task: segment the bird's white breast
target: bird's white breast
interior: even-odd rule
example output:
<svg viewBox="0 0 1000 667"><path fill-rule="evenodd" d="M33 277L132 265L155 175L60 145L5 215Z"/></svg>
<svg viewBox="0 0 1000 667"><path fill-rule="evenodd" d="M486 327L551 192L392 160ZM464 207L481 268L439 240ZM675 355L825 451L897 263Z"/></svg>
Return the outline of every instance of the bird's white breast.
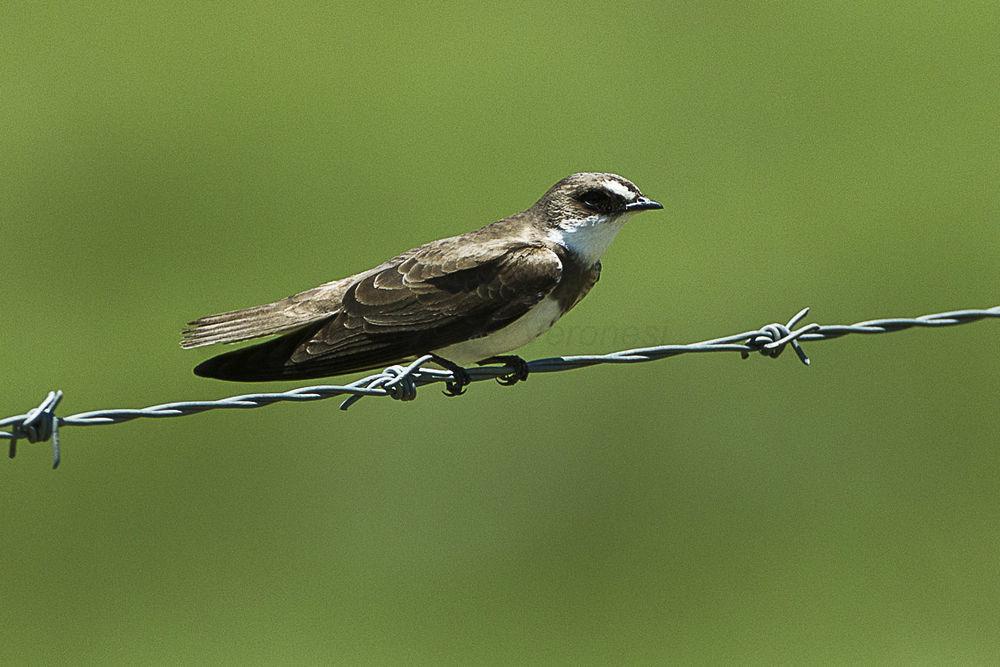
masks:
<svg viewBox="0 0 1000 667"><path fill-rule="evenodd" d="M548 296L526 313L509 325L486 336L465 341L435 351L439 356L459 364L468 364L494 356L508 353L530 342L549 329L562 316L562 308L553 296Z"/></svg>
<svg viewBox="0 0 1000 667"><path fill-rule="evenodd" d="M486 336L462 342L434 351L439 356L459 364L466 364L509 353L530 342L550 329L563 313L562 307L552 295L546 297L526 313L509 325ZM558 227L550 230L549 239L572 251L583 262L590 266L598 262L630 216L626 213L612 217L597 214L586 218L568 220Z"/></svg>

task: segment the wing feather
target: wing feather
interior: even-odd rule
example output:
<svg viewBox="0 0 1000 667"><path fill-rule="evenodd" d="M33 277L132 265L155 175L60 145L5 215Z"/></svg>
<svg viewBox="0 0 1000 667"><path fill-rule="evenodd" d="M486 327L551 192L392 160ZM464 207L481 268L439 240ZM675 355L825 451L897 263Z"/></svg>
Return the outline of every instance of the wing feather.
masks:
<svg viewBox="0 0 1000 667"><path fill-rule="evenodd" d="M268 304L203 317L193 321L182 331L181 347L193 348L220 343L229 343L296 330L306 325L331 317L339 312L342 295L358 277L353 277L332 282Z"/></svg>
<svg viewBox="0 0 1000 667"><path fill-rule="evenodd" d="M322 377L388 365L502 328L527 312L559 284L563 266L558 254L538 244L498 239L465 244L460 236L419 247L362 274L296 295L298 301L290 306L286 301L197 320L185 335L185 345L191 347L284 331L288 333L270 341L214 357L195 368L199 375L234 380L262 380Z"/></svg>
<svg viewBox="0 0 1000 667"><path fill-rule="evenodd" d="M392 337L395 347L402 343L408 356L441 347L492 331L512 322L540 301L558 282L562 267L559 256L544 247L521 245L507 248L485 261L470 262L467 257L441 257L441 253L418 254L395 266L388 267L359 281L345 293L341 313L292 354L291 363L303 366L325 357L351 357L371 348L386 347L386 337ZM394 359L383 359L379 363L393 363Z"/></svg>

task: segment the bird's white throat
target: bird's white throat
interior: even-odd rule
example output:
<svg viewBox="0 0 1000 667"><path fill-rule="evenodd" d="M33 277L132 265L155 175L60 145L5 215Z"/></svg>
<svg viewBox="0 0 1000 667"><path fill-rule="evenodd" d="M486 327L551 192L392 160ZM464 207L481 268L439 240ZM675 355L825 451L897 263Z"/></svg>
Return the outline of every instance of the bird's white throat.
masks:
<svg viewBox="0 0 1000 667"><path fill-rule="evenodd" d="M572 251L587 263L594 263L599 261L618 233L627 221L631 214L625 213L616 216L600 215L593 215L585 218L566 220L549 232L549 238Z"/></svg>

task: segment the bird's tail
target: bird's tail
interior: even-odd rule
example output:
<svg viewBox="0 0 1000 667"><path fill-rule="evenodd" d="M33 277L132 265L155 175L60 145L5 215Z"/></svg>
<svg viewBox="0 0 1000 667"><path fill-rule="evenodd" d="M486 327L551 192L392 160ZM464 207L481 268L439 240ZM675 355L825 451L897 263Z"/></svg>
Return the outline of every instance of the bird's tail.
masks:
<svg viewBox="0 0 1000 667"><path fill-rule="evenodd" d="M203 362L194 369L195 375L230 381L264 381L320 378L373 369L404 361L413 357L409 344L395 339L377 342L365 339L359 344L348 346L336 353L312 358L306 363L293 363L293 356L322 328L330 324L329 318L308 325L272 340L218 355Z"/></svg>
<svg viewBox="0 0 1000 667"><path fill-rule="evenodd" d="M310 320L294 316L289 311L289 298L272 303L203 317L193 321L182 331L181 347L188 349L219 343L231 343L285 332L301 326Z"/></svg>
<svg viewBox="0 0 1000 667"><path fill-rule="evenodd" d="M205 361L195 367L194 373L199 376L232 381L263 381L297 377L297 369L289 365L289 360L296 349L302 342L312 336L318 328L326 324L326 320L304 327L301 331L293 332L272 340L221 354Z"/></svg>

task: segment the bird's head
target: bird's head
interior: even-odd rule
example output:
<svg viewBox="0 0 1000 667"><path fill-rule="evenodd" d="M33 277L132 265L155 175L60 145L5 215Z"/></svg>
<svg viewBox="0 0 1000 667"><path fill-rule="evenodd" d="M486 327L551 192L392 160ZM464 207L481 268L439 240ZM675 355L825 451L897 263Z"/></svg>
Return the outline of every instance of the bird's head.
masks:
<svg viewBox="0 0 1000 667"><path fill-rule="evenodd" d="M635 184L619 175L608 173L582 172L574 174L563 179L550 188L540 201L548 213L555 218L570 218L579 219L597 216L608 219L634 212L663 208L661 204L644 196Z"/></svg>
<svg viewBox="0 0 1000 667"><path fill-rule="evenodd" d="M543 211L553 239L589 260L597 261L625 222L635 213L647 210L663 209L662 204L645 196L634 183L618 175L609 173L582 172L566 177L551 187L536 205Z"/></svg>

